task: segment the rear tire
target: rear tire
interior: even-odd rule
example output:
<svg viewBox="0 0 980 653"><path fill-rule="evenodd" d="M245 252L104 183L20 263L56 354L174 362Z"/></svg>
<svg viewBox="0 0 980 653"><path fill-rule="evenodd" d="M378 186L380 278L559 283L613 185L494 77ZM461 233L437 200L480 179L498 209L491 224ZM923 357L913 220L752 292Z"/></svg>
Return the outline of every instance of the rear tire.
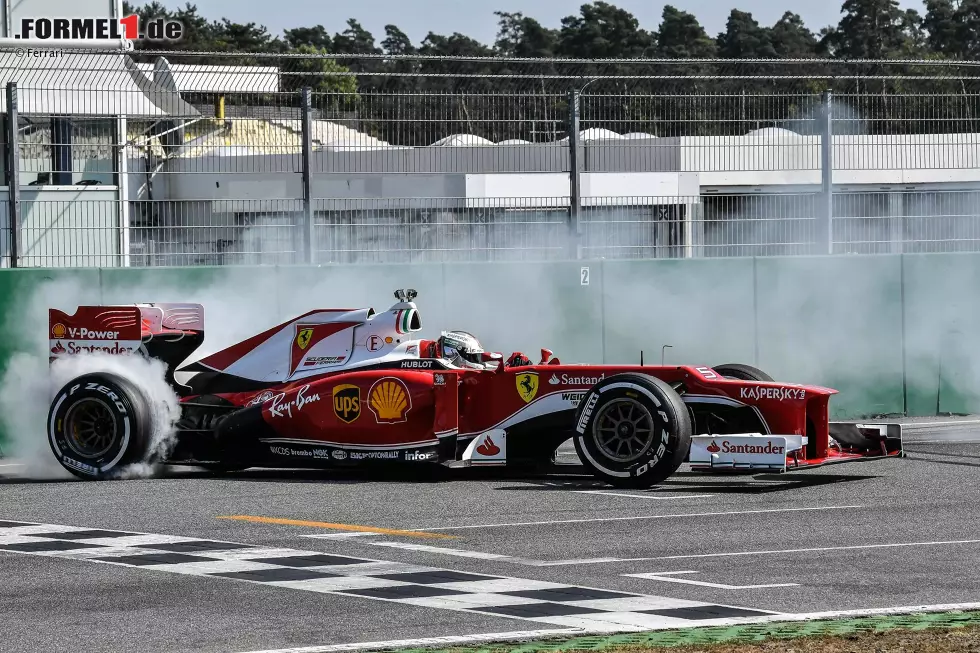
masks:
<svg viewBox="0 0 980 653"><path fill-rule="evenodd" d="M727 378L741 380L763 382L773 382L776 380L760 369L744 364L724 364L711 368L716 372Z"/></svg>
<svg viewBox="0 0 980 653"><path fill-rule="evenodd" d="M689 411L676 391L663 381L650 376L635 374L621 374L612 376L594 385L582 400L576 413L575 447L581 462L597 476L615 487L628 488L648 488L663 481L675 472L689 453L692 431Z"/></svg>
<svg viewBox="0 0 980 653"><path fill-rule="evenodd" d="M47 428L49 443L54 454L62 466L78 478L85 480L106 480L114 478L128 465L141 461L147 456L151 441L151 424L149 403L141 391L130 381L111 373L92 373L77 377L63 387L54 397L48 416Z"/></svg>

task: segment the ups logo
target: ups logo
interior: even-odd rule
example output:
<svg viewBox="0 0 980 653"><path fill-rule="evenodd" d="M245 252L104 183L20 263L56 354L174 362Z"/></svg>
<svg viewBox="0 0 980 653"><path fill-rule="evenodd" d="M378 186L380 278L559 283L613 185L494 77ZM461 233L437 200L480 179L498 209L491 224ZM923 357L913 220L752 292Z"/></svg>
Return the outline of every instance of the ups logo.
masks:
<svg viewBox="0 0 980 653"><path fill-rule="evenodd" d="M355 385L345 384L333 388L333 401L334 411L338 419L345 423L349 424L357 420L361 413L360 400L360 388Z"/></svg>

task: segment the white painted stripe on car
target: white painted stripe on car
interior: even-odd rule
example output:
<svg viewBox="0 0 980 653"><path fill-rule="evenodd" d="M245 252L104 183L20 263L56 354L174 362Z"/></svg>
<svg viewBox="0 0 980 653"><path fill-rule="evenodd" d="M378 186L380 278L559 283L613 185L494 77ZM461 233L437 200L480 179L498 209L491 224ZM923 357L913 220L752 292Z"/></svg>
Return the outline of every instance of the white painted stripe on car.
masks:
<svg viewBox="0 0 980 653"><path fill-rule="evenodd" d="M439 445L439 440L431 439L409 443L389 444L363 444L336 442L331 441L291 438L260 438L259 441L266 444L292 444L308 446L329 447L341 448L348 450L382 451L391 450L398 450L429 447Z"/></svg>

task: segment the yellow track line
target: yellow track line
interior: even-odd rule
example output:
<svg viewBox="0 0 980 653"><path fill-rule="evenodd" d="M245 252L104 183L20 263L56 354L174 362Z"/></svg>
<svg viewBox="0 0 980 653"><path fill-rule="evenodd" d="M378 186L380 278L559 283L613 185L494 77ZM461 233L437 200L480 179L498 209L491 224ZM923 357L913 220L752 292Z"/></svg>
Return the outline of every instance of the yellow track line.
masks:
<svg viewBox="0 0 980 653"><path fill-rule="evenodd" d="M345 531L375 533L388 535L435 539L457 539L459 536L436 533L390 529L368 526L278 518L242 515L218 516L219 519L237 520L258 523L321 528Z"/></svg>

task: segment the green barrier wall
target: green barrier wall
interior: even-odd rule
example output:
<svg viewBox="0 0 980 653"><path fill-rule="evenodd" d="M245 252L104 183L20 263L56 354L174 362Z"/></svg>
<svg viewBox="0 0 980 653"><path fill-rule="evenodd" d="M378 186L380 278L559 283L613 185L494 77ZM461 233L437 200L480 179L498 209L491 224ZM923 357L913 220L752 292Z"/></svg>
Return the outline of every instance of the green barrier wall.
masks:
<svg viewBox="0 0 980 653"><path fill-rule="evenodd" d="M635 363L642 352L647 362L718 364L735 361L756 365L781 380L822 384L841 390L831 403L834 418L980 412L980 305L973 294L980 283L980 255L972 254L619 261L471 263L358 266L107 269L29 269L0 271L0 309L4 317L5 337L0 342L0 364L5 369L16 351L46 357L46 312L49 305L71 311L80 303L119 303L145 301L198 301L205 304L208 335L202 353L209 353L315 307L388 307L394 288L416 287L426 337L437 336L441 329L464 329L476 333L489 347L507 354L519 349L535 360L541 347L551 348L564 362ZM583 285L582 267L589 267L588 284Z"/></svg>

